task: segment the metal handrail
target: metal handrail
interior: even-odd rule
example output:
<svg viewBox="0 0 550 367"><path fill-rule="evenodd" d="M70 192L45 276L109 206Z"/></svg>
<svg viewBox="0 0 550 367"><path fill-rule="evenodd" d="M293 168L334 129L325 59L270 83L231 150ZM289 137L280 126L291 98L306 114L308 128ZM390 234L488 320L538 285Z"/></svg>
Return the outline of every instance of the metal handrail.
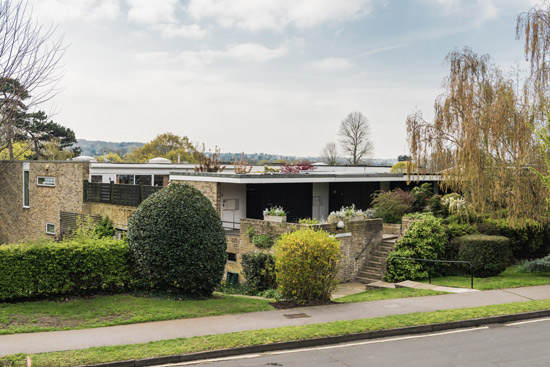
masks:
<svg viewBox="0 0 550 367"><path fill-rule="evenodd" d="M223 228L227 230L239 230L240 228L240 222L226 221L221 221L222 223ZM228 224L229 226L225 225Z"/></svg>
<svg viewBox="0 0 550 367"><path fill-rule="evenodd" d="M470 267L471 285L471 289L475 288L474 287L473 265L469 261L449 260L435 260L427 259L409 258L399 257L395 257L391 259L393 260L403 260L420 261L438 263L459 263L468 264ZM428 271L429 284L431 284L431 275Z"/></svg>

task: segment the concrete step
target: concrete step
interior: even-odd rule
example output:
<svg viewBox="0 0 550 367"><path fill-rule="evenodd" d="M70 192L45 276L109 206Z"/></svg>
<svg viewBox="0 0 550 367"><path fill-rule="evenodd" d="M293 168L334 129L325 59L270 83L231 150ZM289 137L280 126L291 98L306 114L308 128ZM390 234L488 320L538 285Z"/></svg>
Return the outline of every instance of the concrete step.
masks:
<svg viewBox="0 0 550 367"><path fill-rule="evenodd" d="M400 236L398 234L384 233L383 234L383 240L389 240L396 239Z"/></svg>
<svg viewBox="0 0 550 367"><path fill-rule="evenodd" d="M393 283L389 283L382 280L378 281L376 281L371 283L367 283L366 285L366 289L368 290L373 289L382 289L387 288L391 289L395 288L395 285Z"/></svg>
<svg viewBox="0 0 550 367"><path fill-rule="evenodd" d="M382 272L381 271L377 271L365 270L367 271L362 271L357 274L358 277L367 278L381 278L382 274Z"/></svg>
<svg viewBox="0 0 550 367"><path fill-rule="evenodd" d="M357 282L359 282L365 284L369 284L375 282L381 281L382 279L381 275L380 277L358 277L354 280Z"/></svg>
<svg viewBox="0 0 550 367"><path fill-rule="evenodd" d="M370 260L378 263L382 263L386 261L387 257L387 256L384 255L379 253L376 253L369 257Z"/></svg>
<svg viewBox="0 0 550 367"><path fill-rule="evenodd" d="M364 264L363 268L378 268L382 267L382 263L377 261L369 260Z"/></svg>

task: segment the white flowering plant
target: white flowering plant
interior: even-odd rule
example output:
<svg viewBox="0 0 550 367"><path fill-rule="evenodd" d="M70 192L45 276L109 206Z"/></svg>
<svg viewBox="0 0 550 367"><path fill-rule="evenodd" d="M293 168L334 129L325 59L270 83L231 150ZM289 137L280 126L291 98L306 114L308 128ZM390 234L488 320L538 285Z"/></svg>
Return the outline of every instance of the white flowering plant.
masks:
<svg viewBox="0 0 550 367"><path fill-rule="evenodd" d="M338 223L340 220L345 222L350 220L365 219L369 217L368 213L360 209L356 209L354 204L350 205L352 206L346 207L342 207L340 210L331 212L328 217L328 223Z"/></svg>
<svg viewBox="0 0 550 367"><path fill-rule="evenodd" d="M280 216L282 217L287 215L287 212L280 206L276 206L272 207L264 209L263 214L265 216Z"/></svg>

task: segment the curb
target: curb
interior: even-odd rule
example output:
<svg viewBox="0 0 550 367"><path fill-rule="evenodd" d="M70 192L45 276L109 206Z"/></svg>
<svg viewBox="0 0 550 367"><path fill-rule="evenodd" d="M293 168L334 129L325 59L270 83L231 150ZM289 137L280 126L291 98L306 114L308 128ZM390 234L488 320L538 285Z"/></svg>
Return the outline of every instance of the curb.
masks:
<svg viewBox="0 0 550 367"><path fill-rule="evenodd" d="M79 367L142 367L174 363L195 361L241 355L261 353L290 349L295 349L350 342L355 341L407 335L412 335L447 330L463 328L477 327L490 324L497 324L523 320L550 317L550 310L543 310L516 314L496 316L444 323L440 323L383 330L336 336L259 345L208 351L162 357L156 357L143 359L122 361L88 365L76 366Z"/></svg>

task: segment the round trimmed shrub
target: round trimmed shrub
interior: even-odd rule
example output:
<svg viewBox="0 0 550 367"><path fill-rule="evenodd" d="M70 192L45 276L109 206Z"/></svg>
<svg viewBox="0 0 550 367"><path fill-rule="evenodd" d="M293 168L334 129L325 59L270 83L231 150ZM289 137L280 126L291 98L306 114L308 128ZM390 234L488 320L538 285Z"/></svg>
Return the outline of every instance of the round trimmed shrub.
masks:
<svg viewBox="0 0 550 367"><path fill-rule="evenodd" d="M222 278L226 261L226 242L225 233L219 216L208 199L198 190L186 184L172 184L145 199L129 219L127 240L136 265L136 274L145 288L157 291L201 297L210 296Z"/></svg>
<svg viewBox="0 0 550 367"><path fill-rule="evenodd" d="M340 258L340 243L334 237L330 237L328 232L307 228L303 228L296 231L283 234L276 244L275 255L275 266L278 288L283 298L309 302L314 301L328 301L337 283L335 279L337 271L337 265Z"/></svg>
<svg viewBox="0 0 550 367"><path fill-rule="evenodd" d="M486 277L495 276L503 272L508 264L510 259L509 238L501 236L479 235L465 235L455 239L458 244L458 256L460 261L468 261L472 263L474 276L479 277Z"/></svg>

